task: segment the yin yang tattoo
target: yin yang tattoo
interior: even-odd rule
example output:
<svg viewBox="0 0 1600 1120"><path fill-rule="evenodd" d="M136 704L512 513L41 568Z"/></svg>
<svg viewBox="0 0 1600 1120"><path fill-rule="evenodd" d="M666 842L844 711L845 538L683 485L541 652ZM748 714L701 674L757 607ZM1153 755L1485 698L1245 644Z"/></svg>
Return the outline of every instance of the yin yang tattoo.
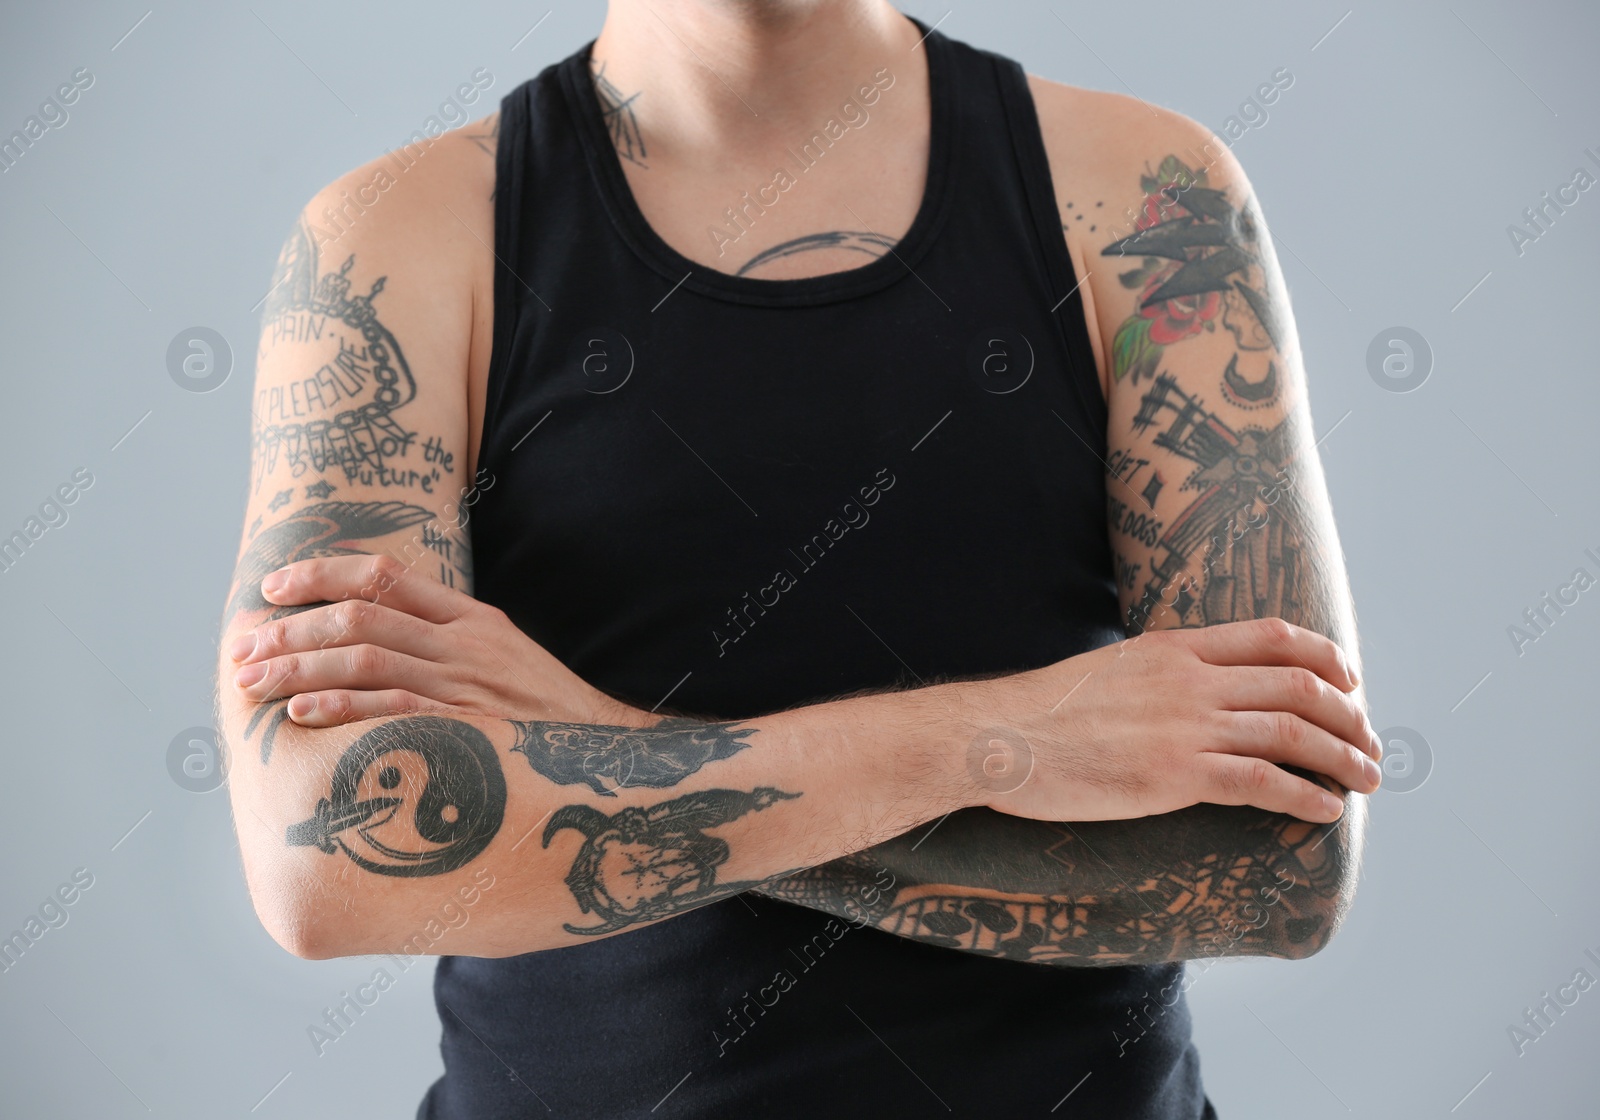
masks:
<svg viewBox="0 0 1600 1120"><path fill-rule="evenodd" d="M508 787L494 749L487 737L471 724L432 715L389 722L363 734L342 756L334 769L329 796L320 800L312 817L287 829L289 846L314 846L329 854L341 851L356 865L379 874L410 877L444 874L462 867L482 852L497 834L504 817Z"/></svg>

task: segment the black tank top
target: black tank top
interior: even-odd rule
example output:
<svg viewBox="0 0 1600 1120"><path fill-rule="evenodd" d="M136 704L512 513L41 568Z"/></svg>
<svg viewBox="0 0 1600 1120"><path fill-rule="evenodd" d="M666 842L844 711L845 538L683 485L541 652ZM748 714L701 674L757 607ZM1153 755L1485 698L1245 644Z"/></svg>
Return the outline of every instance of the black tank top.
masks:
<svg viewBox="0 0 1600 1120"><path fill-rule="evenodd" d="M1031 96L1018 64L931 31L926 37L933 122L925 195L909 231L893 250L847 272L770 281L709 270L674 251L650 228L633 199L590 82L587 46L503 98L497 166L493 343L480 464L493 480L472 510L476 591L589 682L638 706L739 720L864 689L1035 668L1120 638L1105 518L1105 409ZM782 1118L1048 1115L1141 1118L1208 1117L1177 966L1066 968L991 959L856 928L820 912L747 894L606 940L505 959L441 958L435 978L446 1070L418 1114L436 1120L524 1117Z"/></svg>

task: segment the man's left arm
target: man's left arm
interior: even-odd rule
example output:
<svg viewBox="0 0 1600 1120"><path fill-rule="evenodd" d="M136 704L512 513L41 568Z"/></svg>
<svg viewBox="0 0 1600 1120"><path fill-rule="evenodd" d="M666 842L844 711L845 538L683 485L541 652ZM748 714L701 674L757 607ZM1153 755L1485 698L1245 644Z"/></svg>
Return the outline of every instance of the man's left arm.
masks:
<svg viewBox="0 0 1600 1120"><path fill-rule="evenodd" d="M1279 267L1248 181L1223 143L1180 117L1158 128L1130 130L1121 144L1122 182L1076 177L1085 194L1062 217L1089 209L1099 220L1071 232L1099 345L1108 400L1108 516L1117 582L1131 643L1147 630L1197 627L1254 618L1278 618L1327 635L1358 664L1352 607L1310 421L1298 343ZM1322 826L1261 810L1205 804L1137 820L1056 824L974 810L764 888L762 892L929 944L1012 959L1063 965L1154 963L1213 955L1308 956L1324 947L1349 908L1359 867L1366 798L1319 778L1346 802L1339 821ZM1280 671L1283 689L1313 691L1332 687L1293 663ZM1130 145L1149 132L1168 132L1136 158ZM1160 703L1160 697L1129 696L1131 705Z"/></svg>

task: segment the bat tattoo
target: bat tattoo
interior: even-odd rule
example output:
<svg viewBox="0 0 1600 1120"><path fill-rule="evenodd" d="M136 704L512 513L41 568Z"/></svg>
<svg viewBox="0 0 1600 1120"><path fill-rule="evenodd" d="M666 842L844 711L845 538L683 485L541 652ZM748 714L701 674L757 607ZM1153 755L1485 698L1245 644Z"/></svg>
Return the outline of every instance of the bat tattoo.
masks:
<svg viewBox="0 0 1600 1120"><path fill-rule="evenodd" d="M586 784L602 796L615 796L614 790L627 787L670 788L709 762L724 759L751 744L746 741L756 728L740 728L728 723L707 723L671 716L648 728L556 722L510 720L519 736L511 751L524 755L533 769L556 784Z"/></svg>

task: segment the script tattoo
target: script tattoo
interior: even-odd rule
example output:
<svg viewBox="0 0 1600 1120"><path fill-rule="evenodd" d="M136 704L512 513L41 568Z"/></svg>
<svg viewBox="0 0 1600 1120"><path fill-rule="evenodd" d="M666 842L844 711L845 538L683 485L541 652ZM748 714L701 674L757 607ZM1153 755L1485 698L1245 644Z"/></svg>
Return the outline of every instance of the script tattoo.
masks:
<svg viewBox="0 0 1600 1120"><path fill-rule="evenodd" d="M504 776L491 742L473 725L444 717L424 716L397 720L367 731L341 757L332 776L329 796L319 800L312 817L289 827L286 838L289 846L314 846L329 854L341 851L359 867L382 875L409 877L444 874L462 867L487 848L502 824L507 794Z"/></svg>
<svg viewBox="0 0 1600 1120"><path fill-rule="evenodd" d="M293 477L340 467L349 483L384 484L386 472L405 456L416 437L391 415L415 397L416 383L397 342L372 305L387 281L380 276L365 295L352 295L349 275L356 258L349 254L336 272L320 273L318 244L321 239L302 218L286 242L276 266L263 312L261 350L288 350L307 370L301 379L260 388L255 402L254 473L258 488L283 459Z"/></svg>
<svg viewBox="0 0 1600 1120"><path fill-rule="evenodd" d="M574 934L598 935L666 917L759 886L759 881L720 883L716 872L732 855L728 843L706 831L802 795L762 786L749 793L720 789L696 792L649 807L629 807L610 815L585 804L568 805L554 813L541 840L546 849L559 832L572 828L585 838L565 880L582 913L597 915L600 924L583 927L566 924L564 928Z"/></svg>
<svg viewBox="0 0 1600 1120"><path fill-rule="evenodd" d="M614 790L630 787L670 788L709 762L724 759L749 745L747 738L757 730L726 723L707 723L671 716L648 728L555 722L511 720L519 736L512 750L525 756L534 770L559 785L584 784L603 796L615 796Z"/></svg>

